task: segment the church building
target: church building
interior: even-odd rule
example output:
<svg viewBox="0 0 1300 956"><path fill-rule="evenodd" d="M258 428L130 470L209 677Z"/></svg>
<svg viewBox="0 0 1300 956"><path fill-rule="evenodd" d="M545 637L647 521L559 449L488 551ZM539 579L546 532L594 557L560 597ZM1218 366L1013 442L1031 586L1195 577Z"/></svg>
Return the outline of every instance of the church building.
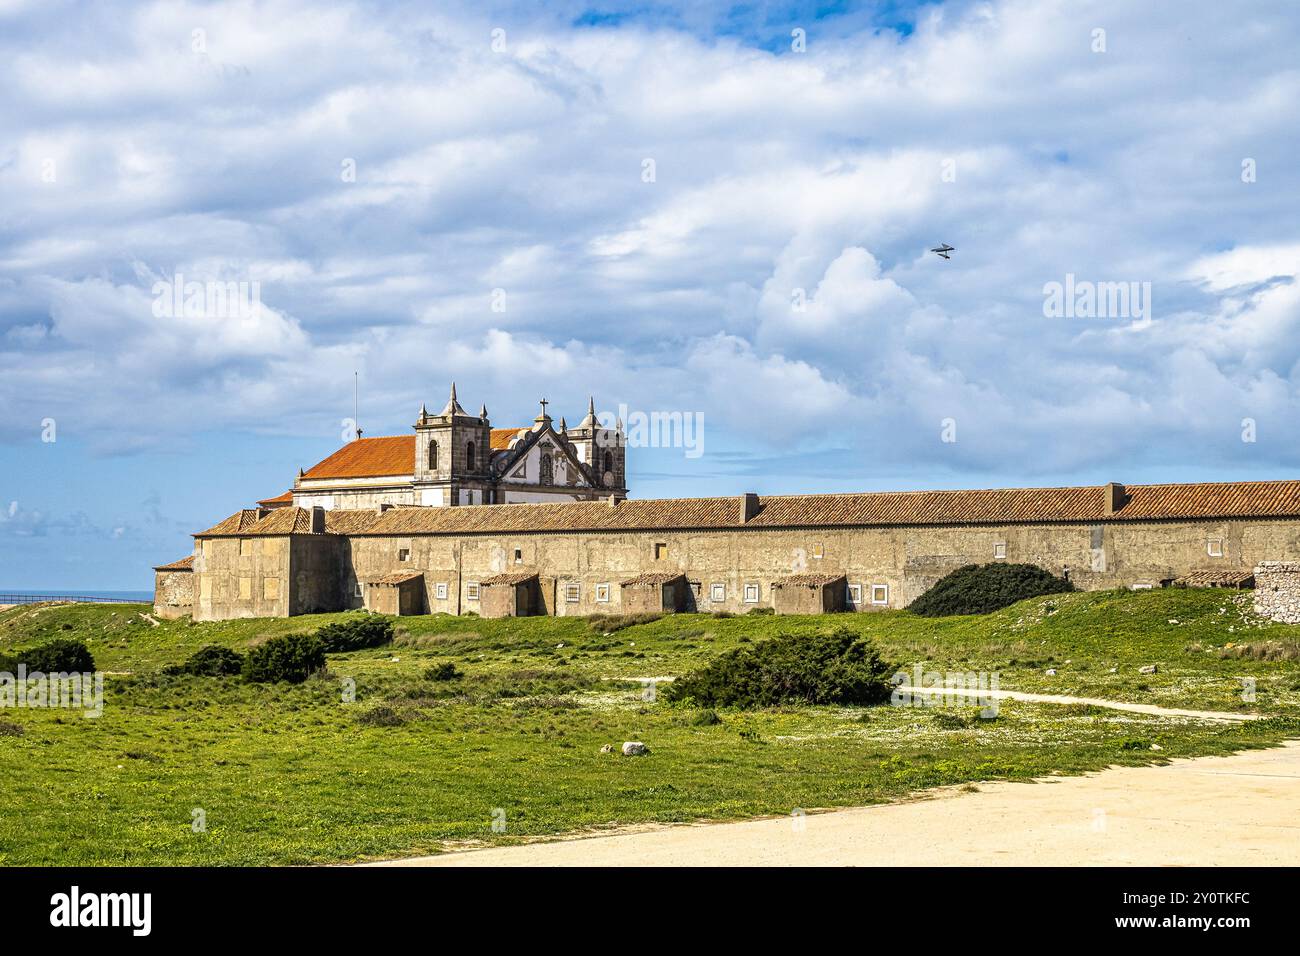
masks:
<svg viewBox="0 0 1300 956"><path fill-rule="evenodd" d="M527 503L563 503L626 496L625 441L621 422L608 429L597 420L593 398L579 426L570 431L563 417L556 427L542 399L540 413L528 427L492 428L485 404L476 415L469 415L459 403L454 382L446 406L435 416L422 405L410 435L356 438L308 470L300 470L293 488L276 497L257 502L262 508L372 509L385 506L447 507L452 506Z"/></svg>

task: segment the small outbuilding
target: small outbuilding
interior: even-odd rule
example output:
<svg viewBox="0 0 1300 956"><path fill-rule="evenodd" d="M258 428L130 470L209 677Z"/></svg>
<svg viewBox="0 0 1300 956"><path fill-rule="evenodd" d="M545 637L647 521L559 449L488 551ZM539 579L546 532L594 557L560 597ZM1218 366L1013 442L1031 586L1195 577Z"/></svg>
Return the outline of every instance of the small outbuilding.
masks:
<svg viewBox="0 0 1300 956"><path fill-rule="evenodd" d="M772 587L774 611L779 614L816 614L838 612L846 610L847 579L844 573L802 573L788 576L773 582Z"/></svg>
<svg viewBox="0 0 1300 956"><path fill-rule="evenodd" d="M494 575L480 581L480 615L486 618L497 618L540 615L546 613L539 583L539 577L536 572L519 571Z"/></svg>
<svg viewBox="0 0 1300 956"><path fill-rule="evenodd" d="M623 613L662 612L676 612L688 610L690 602L690 589L685 575L680 572L645 572L621 583L621 605Z"/></svg>
<svg viewBox="0 0 1300 956"><path fill-rule="evenodd" d="M418 571L393 572L365 582L365 607L372 612L400 616L420 614L424 612L424 600L423 573Z"/></svg>
<svg viewBox="0 0 1300 956"><path fill-rule="evenodd" d="M155 567L155 590L154 613L163 618L177 618L193 613L194 593L194 579L193 568L194 556L190 555L175 562Z"/></svg>
<svg viewBox="0 0 1300 956"><path fill-rule="evenodd" d="M1249 589L1255 586L1254 573L1248 570L1199 570L1190 572L1175 579L1174 585L1178 587L1210 588Z"/></svg>

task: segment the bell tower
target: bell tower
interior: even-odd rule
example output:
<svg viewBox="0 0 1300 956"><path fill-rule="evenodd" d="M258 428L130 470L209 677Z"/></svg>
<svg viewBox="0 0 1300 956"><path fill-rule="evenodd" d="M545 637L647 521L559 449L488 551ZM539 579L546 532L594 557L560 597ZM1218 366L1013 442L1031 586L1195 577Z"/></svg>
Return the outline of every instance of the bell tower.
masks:
<svg viewBox="0 0 1300 956"><path fill-rule="evenodd" d="M447 506L490 503L491 491L490 468L490 424L484 407L478 416L468 415L458 402L455 383L452 383L448 402L440 414L430 415L423 404L414 427L416 438L414 484L416 505Z"/></svg>
<svg viewBox="0 0 1300 956"><path fill-rule="evenodd" d="M568 436L582 462L590 467L598 487L607 492L620 497L626 497L626 441L621 422L616 421L613 428L603 427L597 417L594 408L594 397L590 397L586 416L575 429L569 431Z"/></svg>

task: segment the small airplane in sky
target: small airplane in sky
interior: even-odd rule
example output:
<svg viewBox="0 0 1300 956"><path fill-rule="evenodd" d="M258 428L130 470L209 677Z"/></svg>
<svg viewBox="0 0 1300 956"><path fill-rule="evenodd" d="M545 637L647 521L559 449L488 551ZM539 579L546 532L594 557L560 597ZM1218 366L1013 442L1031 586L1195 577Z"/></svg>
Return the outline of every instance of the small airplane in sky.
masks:
<svg viewBox="0 0 1300 956"><path fill-rule="evenodd" d="M955 248L945 243L939 246L930 250L945 259L951 259L949 253L956 250Z"/></svg>

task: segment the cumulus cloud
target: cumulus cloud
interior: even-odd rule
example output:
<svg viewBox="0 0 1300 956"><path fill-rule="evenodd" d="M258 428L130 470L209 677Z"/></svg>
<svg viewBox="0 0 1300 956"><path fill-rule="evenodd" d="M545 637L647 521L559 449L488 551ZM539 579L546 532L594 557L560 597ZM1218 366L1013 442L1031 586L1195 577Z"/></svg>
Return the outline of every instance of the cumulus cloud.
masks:
<svg viewBox="0 0 1300 956"><path fill-rule="evenodd" d="M123 11L77 8L77 30L42 4L0 8L0 117L10 135L0 149L0 403L0 441L31 441L34 423L49 416L105 448L167 447L196 428L288 433L347 408L353 369L362 372L374 432L404 430L420 400L439 401L452 377L505 424L532 417L538 396L579 413L593 390L605 405L698 410L752 456L830 449L855 456L858 476L923 471L1059 474L1109 461L1124 468L1242 463L1241 418L1262 422L1249 467L1294 467L1300 448L1284 434L1300 403L1300 320L1296 97L1300 16L1279 6L1230 11L1209 0L1182 5L1175 31L1165 10L1113 0L1093 5L1015 0L921 5L903 33L859 13L814 19L694 5L654 12L615 5L605 24L588 25L581 5L446 7L268 3L146 4ZM1046 319L1041 289L1069 274L1091 282L1150 281L1155 305L1149 318ZM199 280L259 282L263 306L256 316L154 315L154 283L180 273ZM790 24L807 29L807 53L789 49ZM925 251L942 240L959 248L947 263ZM939 440L946 418L957 420L957 444ZM1106 53L1090 48L1097 26L1106 28Z"/></svg>

